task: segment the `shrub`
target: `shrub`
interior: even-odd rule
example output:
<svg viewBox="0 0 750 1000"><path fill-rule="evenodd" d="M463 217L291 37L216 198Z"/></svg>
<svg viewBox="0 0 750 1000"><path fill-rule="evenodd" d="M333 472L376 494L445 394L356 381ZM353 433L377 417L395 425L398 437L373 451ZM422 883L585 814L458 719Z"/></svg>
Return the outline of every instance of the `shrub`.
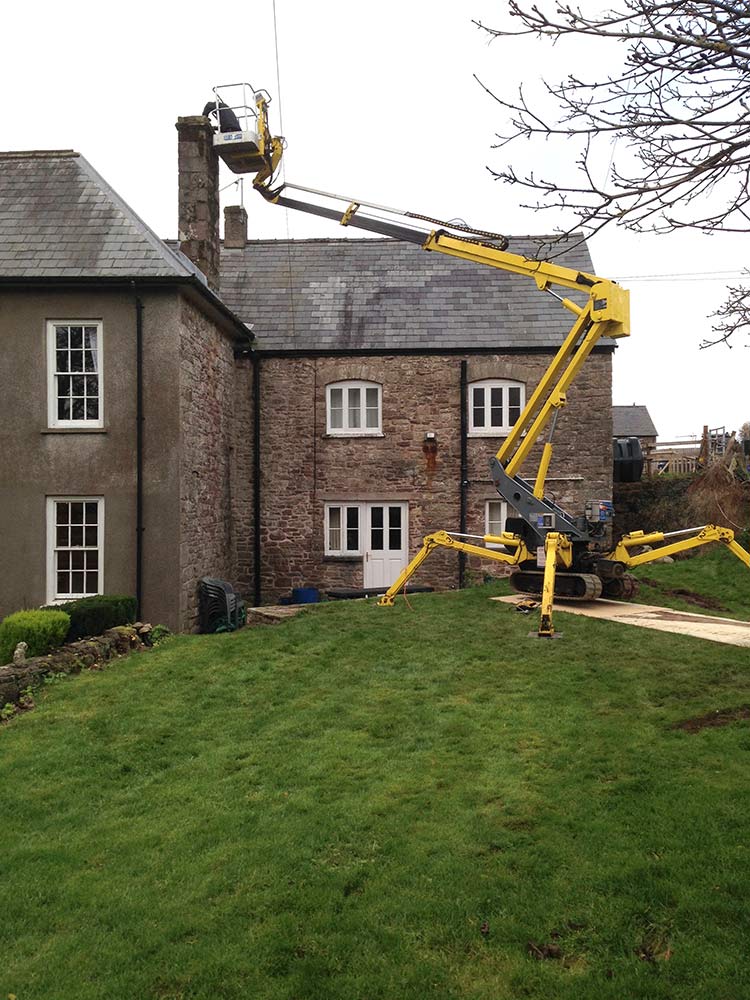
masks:
<svg viewBox="0 0 750 1000"><path fill-rule="evenodd" d="M67 642L72 642L87 636L99 635L111 628L135 622L136 610L136 598L119 595L100 595L80 599L56 606L56 608L65 611L70 617L70 625L66 639Z"/></svg>
<svg viewBox="0 0 750 1000"><path fill-rule="evenodd" d="M70 625L70 616L61 609L49 609L20 611L6 617L0 624L0 664L6 664L12 661L14 651L17 644L22 641L28 644L27 656L40 656L59 646L65 641Z"/></svg>

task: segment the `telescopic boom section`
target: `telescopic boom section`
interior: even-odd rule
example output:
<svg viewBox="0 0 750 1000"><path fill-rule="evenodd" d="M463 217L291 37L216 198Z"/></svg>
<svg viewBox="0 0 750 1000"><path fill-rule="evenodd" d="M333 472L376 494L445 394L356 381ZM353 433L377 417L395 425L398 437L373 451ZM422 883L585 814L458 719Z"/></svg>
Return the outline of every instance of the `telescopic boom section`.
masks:
<svg viewBox="0 0 750 1000"><path fill-rule="evenodd" d="M539 291L551 293L575 318L572 327L496 457L511 478L516 475L555 412L565 406L567 390L600 337L618 338L630 335L629 293L612 281L547 261L530 259L507 251L508 241L504 236L434 219L415 213L288 183L272 186L283 151L283 140L269 135L266 98L260 93L256 99L262 150L268 150L266 166L254 178L254 187L271 203L332 220L342 225L413 243L425 249L533 279ZM552 444L545 445L536 477L534 494L543 497L545 479L552 455ZM581 304L555 293L553 287L585 294L588 300ZM301 192L317 199L310 201L288 197L287 191ZM438 229L418 228L419 223L437 223ZM417 225L407 225L395 219L407 219Z"/></svg>

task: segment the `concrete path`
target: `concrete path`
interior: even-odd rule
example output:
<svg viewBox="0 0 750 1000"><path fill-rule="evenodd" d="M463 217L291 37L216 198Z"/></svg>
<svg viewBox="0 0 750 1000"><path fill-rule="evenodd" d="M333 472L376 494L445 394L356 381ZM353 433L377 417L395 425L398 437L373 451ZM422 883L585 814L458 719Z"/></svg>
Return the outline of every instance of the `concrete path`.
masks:
<svg viewBox="0 0 750 1000"><path fill-rule="evenodd" d="M739 646L750 647L750 622L679 611L647 605L601 599L594 602L556 602L554 606L555 611L603 619L634 626L696 637L712 641ZM524 598L517 595L490 599L514 605Z"/></svg>

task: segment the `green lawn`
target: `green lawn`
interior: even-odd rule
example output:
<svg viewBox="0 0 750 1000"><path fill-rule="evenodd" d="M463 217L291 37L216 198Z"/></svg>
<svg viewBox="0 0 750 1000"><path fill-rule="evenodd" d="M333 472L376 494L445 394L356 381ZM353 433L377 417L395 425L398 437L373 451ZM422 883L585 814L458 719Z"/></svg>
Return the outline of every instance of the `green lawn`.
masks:
<svg viewBox="0 0 750 1000"><path fill-rule="evenodd" d="M750 896L750 730L746 721L687 734L672 724L717 709L750 705L750 650L558 614L561 642L528 639L534 621L486 598L499 589L492 585L456 594L415 596L391 610L360 602L318 607L279 627L213 637L178 637L153 651L45 688L36 708L0 728L0 995L26 1000L376 1000L519 1000L697 1000L735 1000L747 996L747 901ZM747 585L740 563L720 552L740 596Z"/></svg>

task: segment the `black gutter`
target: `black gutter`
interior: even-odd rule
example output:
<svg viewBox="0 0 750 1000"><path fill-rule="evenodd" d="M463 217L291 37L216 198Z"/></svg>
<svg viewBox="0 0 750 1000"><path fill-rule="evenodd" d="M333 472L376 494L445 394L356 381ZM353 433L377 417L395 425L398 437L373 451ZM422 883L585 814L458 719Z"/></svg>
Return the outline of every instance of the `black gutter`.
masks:
<svg viewBox="0 0 750 1000"><path fill-rule="evenodd" d="M459 530L462 534L466 534L467 528L467 510L469 482L468 477L468 423L467 400L467 362L463 360L460 367L460 501ZM458 585L460 590L464 588L467 557L465 552L459 551L459 558Z"/></svg>
<svg viewBox="0 0 750 1000"><path fill-rule="evenodd" d="M253 359L253 566L254 588L254 606L259 607L262 601L261 572L261 421L260 390L261 386L260 369L260 359L256 355Z"/></svg>
<svg viewBox="0 0 750 1000"><path fill-rule="evenodd" d="M452 347L376 348L372 347L317 349L264 349L256 347L252 350L254 355L262 358L325 357L404 356L450 356L483 355L516 355L521 356L554 354L559 348L560 344L541 347L508 347L504 346L486 347ZM616 345L595 345L590 354L614 353Z"/></svg>
<svg viewBox="0 0 750 1000"><path fill-rule="evenodd" d="M143 319L144 307L142 301L138 296L135 281L132 285L135 303L136 325L136 555L136 615L140 620L142 611L143 581L143 466L144 462L143 447L143 426L144 422L143 405Z"/></svg>

